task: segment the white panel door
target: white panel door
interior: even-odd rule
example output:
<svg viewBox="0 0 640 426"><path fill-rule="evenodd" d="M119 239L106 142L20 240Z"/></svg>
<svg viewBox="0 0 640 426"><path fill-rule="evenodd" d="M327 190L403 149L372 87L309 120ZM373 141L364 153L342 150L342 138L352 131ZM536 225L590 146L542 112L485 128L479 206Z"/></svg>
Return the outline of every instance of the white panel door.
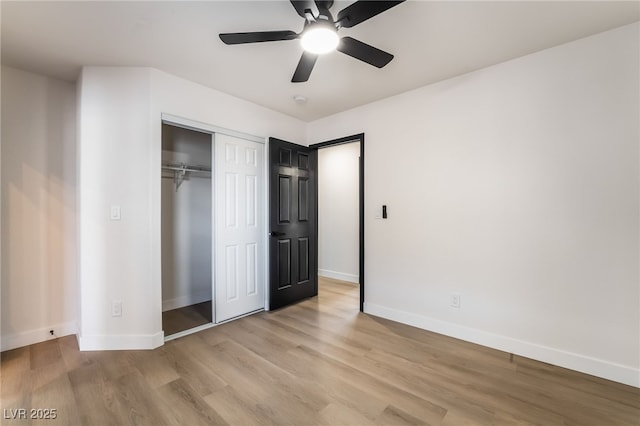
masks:
<svg viewBox="0 0 640 426"><path fill-rule="evenodd" d="M264 266L264 222L263 195L264 179L263 166L264 144L232 136L216 133L214 137L215 190L214 199L215 242L214 253L215 301L215 317L217 323L264 308L265 295Z"/></svg>

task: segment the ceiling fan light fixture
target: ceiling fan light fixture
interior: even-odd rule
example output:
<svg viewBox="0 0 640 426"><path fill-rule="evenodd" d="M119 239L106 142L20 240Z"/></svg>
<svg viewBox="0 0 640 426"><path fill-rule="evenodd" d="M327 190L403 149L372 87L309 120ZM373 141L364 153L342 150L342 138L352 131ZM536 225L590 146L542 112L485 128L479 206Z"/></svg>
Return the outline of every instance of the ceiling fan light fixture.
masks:
<svg viewBox="0 0 640 426"><path fill-rule="evenodd" d="M229 33L222 33L218 36L224 44L231 45L292 40L299 40L304 50L293 74L291 79L291 83L302 83L307 81L320 55L336 50L355 59L376 67L381 68L385 66L393 59L393 55L348 36L338 37L338 31L342 28L351 28L376 16L407 0L381 1L357 0L338 12L336 20L330 11L334 0L289 0L299 16L304 19L304 26L301 33L288 30L262 31Z"/></svg>
<svg viewBox="0 0 640 426"><path fill-rule="evenodd" d="M301 43L304 50L310 53L317 54L324 54L335 50L339 42L339 38L336 30L332 26L326 25L315 25L305 30L301 38Z"/></svg>

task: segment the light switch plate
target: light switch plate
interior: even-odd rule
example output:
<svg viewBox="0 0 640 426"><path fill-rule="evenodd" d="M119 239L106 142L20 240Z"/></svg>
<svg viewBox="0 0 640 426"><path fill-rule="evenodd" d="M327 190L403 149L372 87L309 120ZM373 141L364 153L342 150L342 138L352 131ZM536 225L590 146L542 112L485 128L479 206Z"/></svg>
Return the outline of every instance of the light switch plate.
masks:
<svg viewBox="0 0 640 426"><path fill-rule="evenodd" d="M110 220L121 220L121 207L116 205L114 205L110 207Z"/></svg>

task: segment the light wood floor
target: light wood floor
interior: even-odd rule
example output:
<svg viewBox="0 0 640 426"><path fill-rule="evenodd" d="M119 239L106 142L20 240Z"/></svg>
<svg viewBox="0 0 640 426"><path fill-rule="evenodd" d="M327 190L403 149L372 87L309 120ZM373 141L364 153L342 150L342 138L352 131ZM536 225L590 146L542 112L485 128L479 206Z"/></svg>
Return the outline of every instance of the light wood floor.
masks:
<svg viewBox="0 0 640 426"><path fill-rule="evenodd" d="M166 343L163 347L150 351L80 352L72 336L2 353L2 409L56 408L56 423L33 420L34 424L84 424L88 425L161 424L198 425L203 424L368 425L438 424L449 425L502 425L525 424L552 425L640 425L640 390L611 382L496 351L359 313L357 287L332 281L321 282L320 296L272 313L260 313ZM3 420L3 424L27 424L31 422Z"/></svg>
<svg viewBox="0 0 640 426"><path fill-rule="evenodd" d="M169 336L176 333L194 328L212 322L212 302L210 301L200 303L172 310L166 311L162 313L162 323L165 336Z"/></svg>

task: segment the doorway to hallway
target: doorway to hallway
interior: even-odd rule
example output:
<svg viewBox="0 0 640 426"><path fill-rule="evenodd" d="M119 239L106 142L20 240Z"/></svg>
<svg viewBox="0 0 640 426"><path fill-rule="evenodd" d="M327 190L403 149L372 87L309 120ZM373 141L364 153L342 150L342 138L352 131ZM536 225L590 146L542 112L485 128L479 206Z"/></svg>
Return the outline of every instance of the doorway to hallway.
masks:
<svg viewBox="0 0 640 426"><path fill-rule="evenodd" d="M360 311L363 311L364 297L364 133L309 146L318 150L318 273L320 277L356 284L360 286Z"/></svg>

